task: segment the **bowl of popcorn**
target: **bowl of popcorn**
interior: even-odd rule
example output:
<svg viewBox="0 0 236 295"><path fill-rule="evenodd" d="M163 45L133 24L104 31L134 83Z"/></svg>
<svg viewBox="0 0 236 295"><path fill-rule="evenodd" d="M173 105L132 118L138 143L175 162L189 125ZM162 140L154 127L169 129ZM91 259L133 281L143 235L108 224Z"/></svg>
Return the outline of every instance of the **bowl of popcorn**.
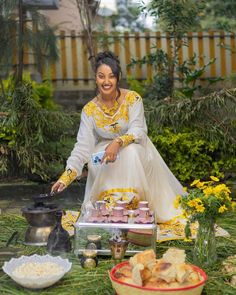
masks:
<svg viewBox="0 0 236 295"><path fill-rule="evenodd" d="M4 272L8 275L17 283L22 286L26 288L33 289L40 289L48 287L54 284L62 278L71 268L72 263L68 259L64 259L59 256L42 255L35 255L28 256L22 256L18 258L13 258L9 261L4 263L2 268Z"/></svg>
<svg viewBox="0 0 236 295"><path fill-rule="evenodd" d="M196 266L191 264L185 263L185 254L184 250L170 247L161 259L156 259L156 256L153 250L146 250L137 254L129 259L131 260L120 263L113 267L109 274L113 287L118 295L196 295L200 295L206 282L207 277L204 271Z"/></svg>

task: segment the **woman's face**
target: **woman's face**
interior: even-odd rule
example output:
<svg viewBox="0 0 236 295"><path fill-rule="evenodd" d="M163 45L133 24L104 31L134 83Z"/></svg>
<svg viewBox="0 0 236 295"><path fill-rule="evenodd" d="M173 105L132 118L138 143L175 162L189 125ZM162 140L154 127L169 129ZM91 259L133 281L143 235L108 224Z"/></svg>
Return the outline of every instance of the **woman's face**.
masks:
<svg viewBox="0 0 236 295"><path fill-rule="evenodd" d="M96 83L99 91L102 96L107 96L116 93L117 85L117 79L115 75L113 73L111 69L108 65L104 64L102 64L102 65L98 67L96 74Z"/></svg>

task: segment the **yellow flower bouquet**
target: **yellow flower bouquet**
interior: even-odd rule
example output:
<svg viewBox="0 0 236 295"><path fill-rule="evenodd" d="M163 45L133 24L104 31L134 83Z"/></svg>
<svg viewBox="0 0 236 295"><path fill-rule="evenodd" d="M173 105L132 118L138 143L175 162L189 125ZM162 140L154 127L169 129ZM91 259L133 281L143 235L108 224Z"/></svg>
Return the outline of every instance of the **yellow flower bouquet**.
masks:
<svg viewBox="0 0 236 295"><path fill-rule="evenodd" d="M190 219L191 223L204 217L216 219L219 216L226 212L232 211L236 207L236 202L233 202L230 196L231 192L229 188L223 183L219 183L219 179L211 175L209 181L200 181L200 179L194 180L191 184L191 189L182 195L177 195L174 206L177 208L180 206L182 207L184 216Z"/></svg>
<svg viewBox="0 0 236 295"><path fill-rule="evenodd" d="M217 217L221 216L225 213L234 210L236 203L232 200L230 189L224 184L219 182L219 179L211 175L209 181L202 181L199 179L193 181L190 186L190 189L182 195L177 195L173 205L177 208L180 207L183 209L183 216L188 220L186 224L185 233L187 238L191 235L190 224L193 222L198 221L198 229L193 256L195 263L201 266L209 265L216 261L216 254L215 231L214 227Z"/></svg>

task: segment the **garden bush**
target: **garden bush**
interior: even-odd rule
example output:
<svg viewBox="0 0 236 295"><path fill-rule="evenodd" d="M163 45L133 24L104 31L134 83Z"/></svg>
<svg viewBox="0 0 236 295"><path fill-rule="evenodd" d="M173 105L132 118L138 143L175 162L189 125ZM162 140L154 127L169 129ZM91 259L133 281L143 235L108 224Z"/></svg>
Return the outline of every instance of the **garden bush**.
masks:
<svg viewBox="0 0 236 295"><path fill-rule="evenodd" d="M14 78L8 79L5 83L5 92L1 95L3 102L0 108L2 115L0 118L0 125L1 129L0 136L0 175L4 177L14 176L47 181L56 178L64 168L65 161L68 156L73 144L71 138L75 138L76 133L79 120L78 114L67 113L60 110L53 102L50 88L46 85L38 85L27 77L19 84L14 84Z"/></svg>
<svg viewBox="0 0 236 295"><path fill-rule="evenodd" d="M221 178L225 177L225 172L229 171L232 167L236 165L236 161L234 155L228 155L222 152L219 145L205 140L197 131L185 130L176 133L169 128L165 128L160 131L157 130L155 125L149 126L149 136L171 170L174 174L181 182L186 184L194 179L202 178L206 178L212 174Z"/></svg>

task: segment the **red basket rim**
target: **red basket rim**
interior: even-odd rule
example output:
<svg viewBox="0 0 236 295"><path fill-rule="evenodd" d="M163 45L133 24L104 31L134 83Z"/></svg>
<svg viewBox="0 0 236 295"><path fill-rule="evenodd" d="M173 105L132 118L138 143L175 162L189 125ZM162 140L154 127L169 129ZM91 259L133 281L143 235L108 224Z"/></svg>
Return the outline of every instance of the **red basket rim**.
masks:
<svg viewBox="0 0 236 295"><path fill-rule="evenodd" d="M120 268L124 266L129 264L128 260L124 262L122 262L113 267L110 272L110 276L111 280L119 284L128 286L134 288L150 291L180 291L192 289L205 284L207 277L206 273L200 268L194 265L191 266L203 277L203 280L198 283L194 285L178 288L152 288L148 287L146 288L139 286L123 282L121 282L117 279L114 276L115 272Z"/></svg>

